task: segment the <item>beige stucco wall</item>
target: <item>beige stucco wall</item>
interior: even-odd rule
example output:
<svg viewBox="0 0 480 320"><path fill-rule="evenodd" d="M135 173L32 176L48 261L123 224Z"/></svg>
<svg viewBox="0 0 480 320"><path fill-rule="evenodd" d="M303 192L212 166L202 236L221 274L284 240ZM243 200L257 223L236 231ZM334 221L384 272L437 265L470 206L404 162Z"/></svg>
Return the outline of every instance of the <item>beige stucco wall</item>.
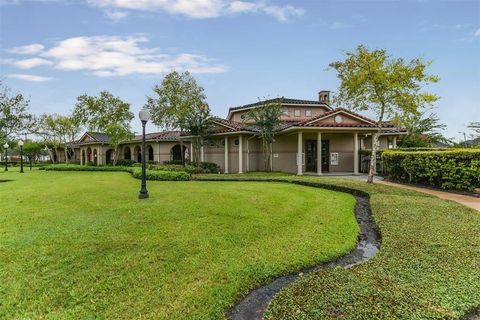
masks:
<svg viewBox="0 0 480 320"><path fill-rule="evenodd" d="M325 107L317 106L314 105L310 106L295 106L285 105L287 106L282 106L282 110L287 109L289 114L288 116L282 115L280 119L284 121L287 120L294 120L299 121L324 114L326 111ZM232 117L231 120L239 122L244 122L244 119L242 119L242 115L245 115L249 110L239 111L232 113ZM300 110L300 116L295 116L295 110ZM311 110L311 116L309 117L306 116L306 111Z"/></svg>

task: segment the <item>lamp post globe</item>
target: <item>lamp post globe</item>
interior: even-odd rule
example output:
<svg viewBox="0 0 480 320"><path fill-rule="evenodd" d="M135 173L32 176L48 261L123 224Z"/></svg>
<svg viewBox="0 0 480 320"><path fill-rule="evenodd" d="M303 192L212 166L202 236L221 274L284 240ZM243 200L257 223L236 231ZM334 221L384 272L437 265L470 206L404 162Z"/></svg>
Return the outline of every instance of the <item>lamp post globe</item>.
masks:
<svg viewBox="0 0 480 320"><path fill-rule="evenodd" d="M146 153L146 143L145 130L146 124L150 118L150 113L148 109L144 107L140 110L139 115L142 125L142 148L141 153L142 167L141 187L138 198L141 199L145 199L149 197L149 196L148 192L146 188L146 161L145 157Z"/></svg>
<svg viewBox="0 0 480 320"><path fill-rule="evenodd" d="M24 173L23 166L23 147L24 143L23 140L21 140L18 143L19 148L20 146L20 173Z"/></svg>
<svg viewBox="0 0 480 320"><path fill-rule="evenodd" d="M5 167L4 171L8 171L8 150L9 146L8 143L6 143L3 145L5 152Z"/></svg>

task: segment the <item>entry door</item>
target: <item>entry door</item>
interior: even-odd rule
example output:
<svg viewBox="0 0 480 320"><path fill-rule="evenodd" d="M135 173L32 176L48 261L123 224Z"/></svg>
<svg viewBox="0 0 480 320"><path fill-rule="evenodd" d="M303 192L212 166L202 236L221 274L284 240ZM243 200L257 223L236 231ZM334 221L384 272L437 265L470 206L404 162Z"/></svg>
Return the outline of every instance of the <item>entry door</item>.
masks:
<svg viewBox="0 0 480 320"><path fill-rule="evenodd" d="M316 164L317 154L316 140L306 140L305 153L305 159L306 171L309 172L316 172L317 168Z"/></svg>
<svg viewBox="0 0 480 320"><path fill-rule="evenodd" d="M329 140L322 140L321 144L322 148L321 157L322 168L322 172L329 172Z"/></svg>

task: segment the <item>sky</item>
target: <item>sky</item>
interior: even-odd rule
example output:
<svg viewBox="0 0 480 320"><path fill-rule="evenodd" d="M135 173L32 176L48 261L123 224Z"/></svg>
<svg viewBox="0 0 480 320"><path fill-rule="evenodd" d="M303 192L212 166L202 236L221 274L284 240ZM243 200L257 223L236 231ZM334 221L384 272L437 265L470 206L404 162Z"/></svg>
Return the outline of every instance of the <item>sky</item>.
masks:
<svg viewBox="0 0 480 320"><path fill-rule="evenodd" d="M82 94L97 95L100 91L107 90L131 104L132 111L137 114L156 84L160 84L165 74L173 70L189 70L204 89L213 115L225 117L229 108L258 101L259 97L282 97L317 100L319 90L337 91L339 82L334 71L328 69L329 63L343 59L345 51L353 51L361 43L372 49L385 49L394 57L409 59L419 57L433 62L428 71L440 77L440 82L426 88L442 97L433 107L443 123L448 125L445 136L458 139L471 132L466 127L470 121L480 121L480 0L461 1L421 0L360 1L237 0L0 0L0 80L14 91L19 92L30 98L30 108L33 113L68 113L73 109L77 97ZM137 117L132 123L134 131L140 131L140 123ZM152 124L147 130L157 130Z"/></svg>

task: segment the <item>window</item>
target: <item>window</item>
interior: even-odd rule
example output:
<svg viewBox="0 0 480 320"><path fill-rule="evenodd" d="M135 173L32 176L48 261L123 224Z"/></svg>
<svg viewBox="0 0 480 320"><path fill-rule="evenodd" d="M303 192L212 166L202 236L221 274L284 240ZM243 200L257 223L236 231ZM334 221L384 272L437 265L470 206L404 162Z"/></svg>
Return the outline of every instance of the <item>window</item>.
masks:
<svg viewBox="0 0 480 320"><path fill-rule="evenodd" d="M300 110L295 110L294 113L295 118L296 117L300 117Z"/></svg>
<svg viewBox="0 0 480 320"><path fill-rule="evenodd" d="M305 110L305 116L307 117L311 117L312 113L311 110Z"/></svg>
<svg viewBox="0 0 480 320"><path fill-rule="evenodd" d="M283 111L283 115L285 116L289 116L289 112L288 108L284 108Z"/></svg>
<svg viewBox="0 0 480 320"><path fill-rule="evenodd" d="M240 145L239 144L239 139L235 139L234 144L236 146Z"/></svg>
<svg viewBox="0 0 480 320"><path fill-rule="evenodd" d="M392 149L394 147L393 142L393 137L389 137L391 136L387 137L387 143L388 149Z"/></svg>

